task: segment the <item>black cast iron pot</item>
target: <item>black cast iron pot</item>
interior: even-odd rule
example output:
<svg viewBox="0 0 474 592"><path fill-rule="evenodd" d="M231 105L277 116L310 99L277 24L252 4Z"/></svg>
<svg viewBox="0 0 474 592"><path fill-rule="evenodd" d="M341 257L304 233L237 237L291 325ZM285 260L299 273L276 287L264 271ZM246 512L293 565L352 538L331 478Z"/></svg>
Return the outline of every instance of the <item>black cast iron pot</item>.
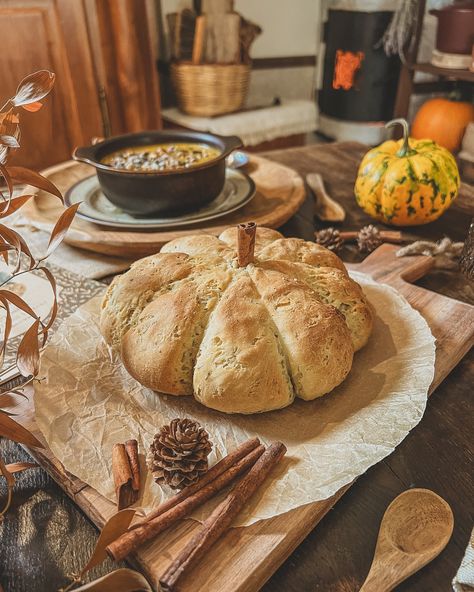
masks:
<svg viewBox="0 0 474 592"><path fill-rule="evenodd" d="M242 146L242 141L236 136L220 136L208 133L177 131L147 131L112 137L90 146L76 148L73 154L74 159L95 167L102 191L110 201L124 211L136 217L159 215L176 215L195 210L215 199L222 190L225 182L226 157L234 150ZM121 149L163 143L175 142L203 143L218 149L220 153L216 158L187 169L164 171L154 171L134 172L113 168L100 162L106 155Z"/></svg>

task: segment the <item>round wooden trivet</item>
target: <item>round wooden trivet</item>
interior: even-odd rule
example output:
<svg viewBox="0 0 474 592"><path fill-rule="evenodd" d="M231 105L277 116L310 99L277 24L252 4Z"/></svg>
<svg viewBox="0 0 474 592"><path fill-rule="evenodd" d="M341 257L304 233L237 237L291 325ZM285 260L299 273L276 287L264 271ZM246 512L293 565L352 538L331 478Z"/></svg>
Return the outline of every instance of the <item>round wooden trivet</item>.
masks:
<svg viewBox="0 0 474 592"><path fill-rule="evenodd" d="M155 253L168 241L187 235L201 233L218 235L227 227L252 220L261 226L277 228L287 221L299 208L304 201L305 193L303 180L295 171L287 167L258 156L250 155L250 162L245 170L255 182L257 191L251 202L239 210L219 219L179 230L134 232L127 230L107 229L78 218L75 219L64 240L71 245L103 254L125 257L140 257ZM50 231L62 211L57 199L38 190L35 198L22 208L22 214L36 226ZM92 174L94 170L89 166L71 160L47 169L41 173L49 178L63 193L76 182Z"/></svg>

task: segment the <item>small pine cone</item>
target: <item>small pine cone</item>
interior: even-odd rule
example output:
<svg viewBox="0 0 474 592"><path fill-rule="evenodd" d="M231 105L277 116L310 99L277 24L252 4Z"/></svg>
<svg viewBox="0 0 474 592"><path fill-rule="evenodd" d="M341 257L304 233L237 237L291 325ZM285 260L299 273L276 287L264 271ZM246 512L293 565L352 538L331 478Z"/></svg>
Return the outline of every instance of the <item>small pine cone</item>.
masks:
<svg viewBox="0 0 474 592"><path fill-rule="evenodd" d="M316 243L334 252L338 251L343 247L344 241L341 237L339 231L332 227L330 227L319 231L315 233L315 237Z"/></svg>
<svg viewBox="0 0 474 592"><path fill-rule="evenodd" d="M364 227L360 230L358 234L357 241L358 247L360 252L365 253L370 253L382 244L382 240L379 229L371 224Z"/></svg>
<svg viewBox="0 0 474 592"><path fill-rule="evenodd" d="M207 458L212 448L208 433L199 423L190 419L178 419L171 420L169 425L163 426L155 436L146 458L148 468L157 482L163 481L174 489L181 489L194 483L208 470L208 462Z"/></svg>

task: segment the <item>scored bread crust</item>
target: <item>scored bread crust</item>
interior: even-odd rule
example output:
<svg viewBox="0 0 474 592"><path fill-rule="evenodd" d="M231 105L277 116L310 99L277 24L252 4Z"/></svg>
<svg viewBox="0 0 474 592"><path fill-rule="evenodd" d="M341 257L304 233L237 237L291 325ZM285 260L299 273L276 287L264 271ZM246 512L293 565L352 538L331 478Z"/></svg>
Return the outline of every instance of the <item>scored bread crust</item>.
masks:
<svg viewBox="0 0 474 592"><path fill-rule="evenodd" d="M175 395L192 395L205 406L228 413L253 413L274 410L290 405L295 397L310 400L328 393L343 381L351 369L354 352L366 344L372 329L372 312L359 285L350 278L341 260L332 252L319 245L299 239L286 239L276 231L259 227L256 234L254 262L243 268L237 266L237 228L226 229L219 238L209 235L188 236L166 244L160 253L135 262L129 271L113 281L103 300L100 325L105 341L118 352L127 371L143 385L157 391Z"/></svg>

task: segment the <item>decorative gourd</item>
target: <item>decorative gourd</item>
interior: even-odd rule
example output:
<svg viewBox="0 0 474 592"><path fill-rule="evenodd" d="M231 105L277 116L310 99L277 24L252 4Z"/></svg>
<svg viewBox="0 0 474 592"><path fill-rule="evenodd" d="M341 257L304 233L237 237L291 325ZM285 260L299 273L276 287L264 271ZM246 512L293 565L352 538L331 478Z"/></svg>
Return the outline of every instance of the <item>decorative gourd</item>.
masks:
<svg viewBox="0 0 474 592"><path fill-rule="evenodd" d="M403 139L396 141L390 140L367 152L360 165L354 189L357 203L370 216L387 224L397 226L408 226L425 224L437 219L451 204L457 195L460 181L455 159L449 151L430 140L416 140L409 138L408 123L403 119L397 119L387 123L387 128L400 123L403 127Z"/></svg>
<svg viewBox="0 0 474 592"><path fill-rule="evenodd" d="M113 281L105 296L101 317L101 331L106 341L117 351L129 373L142 384L156 391L176 395L192 395L204 405L228 413L256 413L284 407L292 403L295 397L310 400L328 393L344 380L352 366L353 354L367 342L372 328L371 312L360 286L349 277L343 263L334 253L315 243L293 238L287 240L274 230L258 227L255 240L242 247L243 238L239 242L236 228L230 228L218 237L201 234L171 241L159 253L134 263L128 272Z"/></svg>
<svg viewBox="0 0 474 592"><path fill-rule="evenodd" d="M460 149L465 130L468 124L474 120L474 105L468 102L453 101L446 98L435 98L424 103L418 111L411 126L411 136L416 139L422 139L429 138L454 153Z"/></svg>

